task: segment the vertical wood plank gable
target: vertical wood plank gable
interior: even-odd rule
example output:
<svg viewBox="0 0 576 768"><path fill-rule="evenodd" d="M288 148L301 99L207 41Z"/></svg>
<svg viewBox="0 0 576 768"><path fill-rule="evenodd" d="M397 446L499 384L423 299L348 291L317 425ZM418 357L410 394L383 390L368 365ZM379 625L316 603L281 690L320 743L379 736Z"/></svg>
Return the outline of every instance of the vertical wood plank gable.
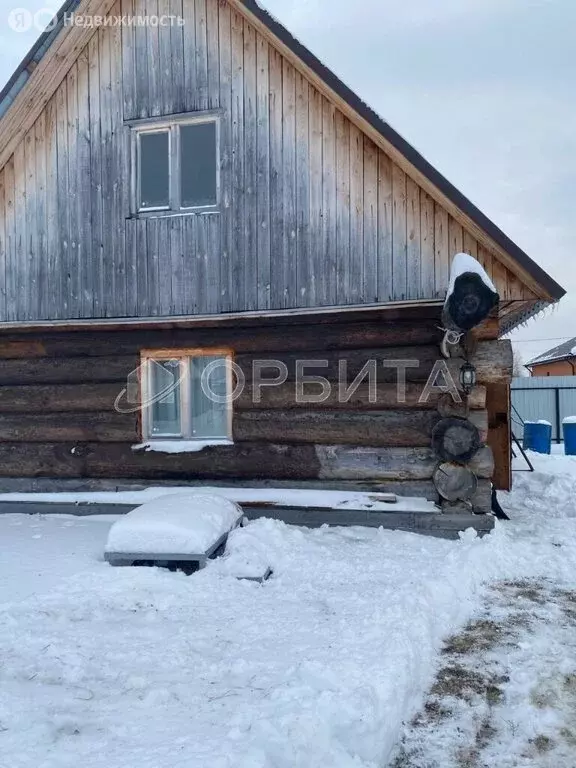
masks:
<svg viewBox="0 0 576 768"><path fill-rule="evenodd" d="M258 228L257 191L258 178L257 171L257 138L258 134L257 117L257 77L256 36L253 27L245 22L243 39L244 47L243 55L244 67L244 93L243 97L244 109L244 195L245 199L244 214L245 255L244 266L244 309L252 310L258 308L258 265L257 232Z"/></svg>
<svg viewBox="0 0 576 768"><path fill-rule="evenodd" d="M38 232L36 224L36 209L37 203L35 153L35 138L34 127L24 136L25 174L25 214L26 232L24 270L26 277L24 284L25 304L25 318L30 319L34 317L36 299L38 286L37 255L37 248Z"/></svg>
<svg viewBox="0 0 576 768"><path fill-rule="evenodd" d="M270 308L271 257L270 242L270 152L269 119L269 50L268 43L261 35L257 35L256 42L256 50L257 66L256 75L257 101L256 105L257 121L256 149L257 193L257 294L258 308Z"/></svg>
<svg viewBox="0 0 576 768"><path fill-rule="evenodd" d="M393 279L394 299L403 301L407 295L407 212L406 175L397 165L393 163L392 170L393 213Z"/></svg>
<svg viewBox="0 0 576 768"><path fill-rule="evenodd" d="M407 298L414 299L422 297L421 281L421 229L420 188L409 176L407 178Z"/></svg>
<svg viewBox="0 0 576 768"><path fill-rule="evenodd" d="M245 259L246 255L245 220L246 210L244 188L245 151L244 142L244 21L241 15L233 11L231 15L232 77L232 104L231 111L232 133L232 182L231 201L233 228L232 251L233 278L232 307L235 311L242 311L246 305Z"/></svg>
<svg viewBox="0 0 576 768"><path fill-rule="evenodd" d="M89 62L89 53L86 48L81 54L78 60L77 96L78 122L76 166L77 182L77 211L76 218L78 229L77 263L78 301L79 317L88 317L93 308L93 290L94 278L92 254L91 189L91 156ZM121 237L123 242L123 230L116 229L115 237ZM118 119L121 123L121 101L118 103ZM119 57L118 66L121 67L121 52L118 51ZM118 93L118 100L122 99L121 89ZM120 177L120 167L115 172Z"/></svg>
<svg viewBox="0 0 576 768"><path fill-rule="evenodd" d="M13 321L16 317L18 301L17 294L19 287L16 282L17 266L16 260L17 256L16 249L15 215L16 195L14 173L14 155L8 161L4 169L5 209L6 259L5 263L6 267L6 320Z"/></svg>
<svg viewBox="0 0 576 768"><path fill-rule="evenodd" d="M175 93L174 84L173 61L172 40L171 25L158 25L158 40L159 56L155 63L158 75L158 85L161 96L161 114L166 115L172 114L176 112L174 99ZM158 0L158 13L160 18L170 15L171 11L171 0Z"/></svg>
<svg viewBox="0 0 576 768"><path fill-rule="evenodd" d="M195 48L196 70L196 88L194 104L196 110L206 110L208 107L208 64L207 41L207 21L206 0L186 0L186 2L195 2Z"/></svg>
<svg viewBox="0 0 576 768"><path fill-rule="evenodd" d="M207 109L217 109L220 105L219 92L220 94L219 75L219 4L218 0L206 0L206 24L207 46ZM255 35L254 31L251 26L250 28Z"/></svg>
<svg viewBox="0 0 576 768"><path fill-rule="evenodd" d="M364 169L363 136L357 127L350 123L350 269L351 277L349 303L355 304L360 303L364 281L363 270L363 228L364 224L363 209Z"/></svg>
<svg viewBox="0 0 576 768"><path fill-rule="evenodd" d="M271 232L271 306L276 307L285 307L285 287L283 283L284 270L283 266L284 248L283 240L284 230L283 226L284 214L283 182L282 175L283 170L282 161L282 57L275 49L269 49L269 85L270 89L269 104L270 144L270 210Z"/></svg>
<svg viewBox="0 0 576 768"><path fill-rule="evenodd" d="M161 116L163 109L163 103L164 95L162 91L161 73L159 65L160 59L160 31L157 25L148 24L145 28L146 30L146 40L148 63L148 95L147 93L148 102L146 112L147 116ZM146 14L149 16L158 16L158 0L146 0ZM107 37L103 35L104 40Z"/></svg>
<svg viewBox="0 0 576 768"><path fill-rule="evenodd" d="M434 218L434 200L425 192L420 189L420 226L421 248L421 264L420 297L425 298L433 297L435 294L435 246L434 239L435 235Z"/></svg>
<svg viewBox="0 0 576 768"><path fill-rule="evenodd" d="M364 181L363 204L364 219L363 228L363 301L370 303L378 300L377 290L378 286L378 230L378 150L372 141L365 136L363 161L364 167Z"/></svg>
<svg viewBox="0 0 576 768"><path fill-rule="evenodd" d="M147 28L143 25L135 25L133 35L134 44L135 80L134 90L135 94L134 116L141 118L148 117L150 107L149 100L149 81L148 70L154 61L149 58ZM146 0L133 0L133 11L136 16L144 16L147 12L147 5ZM95 37L99 40L99 34ZM90 43L92 47L93 38Z"/></svg>
<svg viewBox="0 0 576 768"><path fill-rule="evenodd" d="M121 29L122 37L122 67L123 89L122 93L123 103L123 119L134 119L137 115L136 69L135 54L136 50L135 43L135 26L131 24L123 24ZM121 0L121 13L122 17L133 15L134 9L134 5L133 0ZM89 61L91 61L91 50L90 41L88 45L89 53Z"/></svg>
<svg viewBox="0 0 576 768"><path fill-rule="evenodd" d="M296 238L297 233L296 212L296 98L295 69L284 58L282 74L282 169L283 225L281 267L281 278L284 288L281 306L286 307L298 306L298 301L296 283Z"/></svg>
<svg viewBox="0 0 576 768"><path fill-rule="evenodd" d="M448 229L448 213L440 206L435 203L434 210L434 220L435 232L434 236L435 248L435 298L442 298L445 296L449 280L449 252Z"/></svg>
<svg viewBox="0 0 576 768"><path fill-rule="evenodd" d="M70 307L69 292L67 283L69 236L69 212L68 175L67 104L67 90L65 80L58 89L56 93L57 139L57 198L59 246L55 255L54 275L56 279L57 317L61 318L69 316Z"/></svg>
<svg viewBox="0 0 576 768"><path fill-rule="evenodd" d="M183 36L184 82L184 111L190 111L195 110L197 81L196 70L196 33L195 0L183 0L183 9L182 13L184 24L182 28ZM227 53L230 57L229 39L230 17L230 8L226 0L221 0L221 11L225 10L222 16L222 27L227 17L228 23L228 40L222 38L222 30L219 24L221 43L226 46L225 50L220 52L220 64L222 68L222 56Z"/></svg>
<svg viewBox="0 0 576 768"><path fill-rule="evenodd" d="M377 288L379 301L389 301L393 296L393 205L392 182L392 161L381 149L378 153L378 263Z"/></svg>
<svg viewBox="0 0 576 768"><path fill-rule="evenodd" d="M306 299L306 306L315 306L320 302L319 283L323 267L322 258L322 218L323 214L322 189L322 95L314 88L309 85L309 142L310 164L310 232L309 243L310 255L309 284Z"/></svg>
<svg viewBox="0 0 576 768"><path fill-rule="evenodd" d="M350 233L350 124L341 111L337 109L335 117L336 155L336 263L337 277L336 294L337 302L344 304L348 302L352 279L351 270Z"/></svg>
<svg viewBox="0 0 576 768"><path fill-rule="evenodd" d="M104 297L107 284L104 273L103 236L102 142L101 137L100 110L101 97L100 86L100 68L99 37L97 33L91 39L88 47L89 69L90 134L91 138L90 150L91 250L92 298L93 304L92 311L95 317L103 317Z"/></svg>
<svg viewBox="0 0 576 768"><path fill-rule="evenodd" d="M6 186L5 169L0 169L0 280L1 284L0 289L0 319L6 318L6 271L7 249L6 223L7 219L6 210Z"/></svg>
<svg viewBox="0 0 576 768"><path fill-rule="evenodd" d="M335 122L335 106L324 97L322 103L322 197L322 259L321 280L317 274L317 285L321 286L317 294L322 305L334 305L336 301L336 223L335 219L336 185Z"/></svg>
<svg viewBox="0 0 576 768"><path fill-rule="evenodd" d="M36 264L35 272L38 280L33 306L33 316L42 318L46 317L49 311L49 303L52 299L47 292L47 223L46 200L46 164L45 141L46 110L38 118L35 125L35 147L34 151L36 163L36 219L35 226L37 230L37 245L34 257ZM0 294L0 302L5 301L5 283Z"/></svg>
<svg viewBox="0 0 576 768"><path fill-rule="evenodd" d="M230 311L232 307L234 278L233 270L232 209L231 205L232 185L232 157L233 153L231 124L232 118L232 64L231 41L231 17L230 6L226 0L220 0L219 11L219 58L220 104L223 113L220 123L220 207L221 227L220 250L220 311Z"/></svg>

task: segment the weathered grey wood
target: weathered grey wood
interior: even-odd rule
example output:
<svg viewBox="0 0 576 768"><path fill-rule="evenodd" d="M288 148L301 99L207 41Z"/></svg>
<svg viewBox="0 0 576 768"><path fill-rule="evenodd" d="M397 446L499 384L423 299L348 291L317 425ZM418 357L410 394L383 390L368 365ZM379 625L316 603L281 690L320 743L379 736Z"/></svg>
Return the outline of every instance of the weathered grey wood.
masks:
<svg viewBox="0 0 576 768"><path fill-rule="evenodd" d="M103 443L112 442L136 442L138 438L136 413L122 414L112 410L98 412L82 413L67 412L55 413L36 413L0 414L0 442L6 443L49 442L98 441Z"/></svg>
<svg viewBox="0 0 576 768"><path fill-rule="evenodd" d="M77 80L78 106L77 151L76 163L78 180L76 208L77 240L77 265L76 269L78 288L78 305L79 315L85 317L93 313L93 292L85 288L93 281L92 268L92 255L91 186L85 182L90 178L91 168L91 138L89 96L90 92L89 83L90 74L89 67L89 51L85 48L78 60L78 76ZM118 264L122 259L124 251L124 231L116 226L115 237L115 263ZM120 72L121 61L116 65ZM122 96L121 90L117 95L120 100Z"/></svg>
<svg viewBox="0 0 576 768"><path fill-rule="evenodd" d="M477 479L474 473L468 468L461 465L450 462L443 462L436 469L434 475L434 484L441 497L449 501L467 500L473 496L477 488Z"/></svg>
<svg viewBox="0 0 576 768"><path fill-rule="evenodd" d="M258 260L256 284L256 306L261 307L270 307L271 260L270 233L270 171L269 148L269 49L268 44L261 35L256 35L256 75L257 101L256 105L257 121L257 155L256 159L257 181L257 244Z"/></svg>
<svg viewBox="0 0 576 768"><path fill-rule="evenodd" d="M363 137L360 131L351 123L350 128L350 229L350 273L355 277L350 281L348 302L352 303L361 302L361 286L363 286L362 273L355 255L363 252L363 195L364 177L363 154Z"/></svg>
<svg viewBox="0 0 576 768"><path fill-rule="evenodd" d="M31 414L40 413L92 411L96 412L113 411L115 401L122 389L121 382L103 382L99 383L55 384L9 385L0 386L0 413L20 413Z"/></svg>
<svg viewBox="0 0 576 768"><path fill-rule="evenodd" d="M377 288L379 301L389 301L393 296L393 227L392 220L393 210L392 187L392 161L380 150L378 156L378 284Z"/></svg>
<svg viewBox="0 0 576 768"><path fill-rule="evenodd" d="M14 385L60 383L110 381L125 382L127 374L137 366L139 358L134 355L128 356L111 357L103 364L102 360L94 357L20 360L16 359L5 360L0 367L0 385Z"/></svg>
<svg viewBox="0 0 576 768"><path fill-rule="evenodd" d="M378 230L378 150L371 140L364 137L364 183L363 206L364 219L363 224L363 298L365 302L378 301Z"/></svg>
<svg viewBox="0 0 576 768"><path fill-rule="evenodd" d="M320 305L334 305L336 301L336 290L337 272L335 242L336 237L335 216L336 188L336 177L335 166L336 162L335 145L335 106L323 97L322 102L322 260L321 269L316 272L317 300Z"/></svg>
<svg viewBox="0 0 576 768"><path fill-rule="evenodd" d="M16 284L17 264L17 255L15 225L15 216L16 194L14 178L14 156L12 156L4 168L5 190L5 221L6 243L6 272L5 276L6 284L6 319L14 320L17 310Z"/></svg>
<svg viewBox="0 0 576 768"><path fill-rule="evenodd" d="M321 464L321 479L339 479L408 480L427 480L431 478L439 460L429 448L373 448L369 447L349 448L341 446L318 446L316 454ZM493 468L492 452L487 448L481 448L469 465L479 477L490 477Z"/></svg>
<svg viewBox="0 0 576 768"><path fill-rule="evenodd" d="M421 295L421 271L422 265L421 261L420 198L420 188L411 178L407 177L407 184L406 188L407 202L407 298L419 298Z"/></svg>
<svg viewBox="0 0 576 768"><path fill-rule="evenodd" d="M254 287L255 277L258 273L258 258L257 239L258 219L257 196L258 183L257 170L257 67L255 30L249 25L244 24L243 32L244 92L243 96L244 112L244 215L245 249L243 278L244 282L244 308L255 309L258 305L258 294ZM208 295L214 292L214 288L207 291ZM218 311L217 304L211 311Z"/></svg>
<svg viewBox="0 0 576 768"><path fill-rule="evenodd" d="M281 306L291 307L298 306L296 268L297 221L296 216L296 89L294 68L284 60L282 64L282 100L281 104L282 120L282 161L281 176L283 223L281 269L277 276L283 289L281 300Z"/></svg>
<svg viewBox="0 0 576 768"><path fill-rule="evenodd" d="M232 307L234 277L233 268L233 243L232 239L233 225L231 205L232 187L232 156L234 149L232 142L232 64L231 41L231 18L230 7L227 2L221 2L219 8L219 65L220 105L223 111L223 118L220 122L220 195L221 227L220 250L220 273L221 277L220 292L218 303L222 311L229 311Z"/></svg>
<svg viewBox="0 0 576 768"><path fill-rule="evenodd" d="M392 221L393 231L393 295L404 300L407 296L407 250L406 227L407 202L406 195L406 174L397 166L393 164L392 177L393 211Z"/></svg>
<svg viewBox="0 0 576 768"><path fill-rule="evenodd" d="M483 480L479 480L477 489L471 499L451 502L443 499L442 504L443 517L453 515L459 516L468 513L472 519L487 517L490 525L493 527L494 518L487 515L491 510L492 484L487 478ZM477 513L472 516L472 512Z"/></svg>
<svg viewBox="0 0 576 768"><path fill-rule="evenodd" d="M481 440L478 429L469 420L451 417L441 419L435 424L432 436L432 446L435 453L441 460L450 462L454 461L467 462L475 455L481 444Z"/></svg>
<svg viewBox="0 0 576 768"><path fill-rule="evenodd" d="M370 488L384 492L399 492L395 484L401 481L427 481L428 493L435 494L431 478L437 462L429 449L370 447L295 445L264 443L239 443L235 445L210 447L199 452L175 454L132 450L133 443L55 442L14 442L0 444L0 459L3 478L17 477L90 478L126 478L169 481L174 480L239 480L304 481L309 480L368 483ZM423 495L421 488L410 491L405 495Z"/></svg>
<svg viewBox="0 0 576 768"><path fill-rule="evenodd" d="M285 411L247 410L236 414L233 423L234 439L240 441L263 441L320 445L340 443L361 446L429 446L433 426L439 418L434 411L403 410L375 411L369 413L320 410L311 410L315 406L310 404L309 409Z"/></svg>
<svg viewBox="0 0 576 768"><path fill-rule="evenodd" d="M103 226L102 213L103 203L101 191L102 187L102 172L100 110L100 98L99 36L94 34L88 46L89 70L90 135L91 139L90 156L90 189L91 233L90 268L87 272L92 284L91 296L92 300L92 310L95 316L102 316L106 283L104 269L103 242ZM133 247L136 251L135 237L133 238ZM135 104L132 109L136 109Z"/></svg>
<svg viewBox="0 0 576 768"><path fill-rule="evenodd" d="M67 94L66 81L64 81L58 89L56 93L57 127L57 198L59 245L54 255L53 268L56 289L54 294L55 316L59 318L66 317L70 315L69 295L67 281L68 268L69 222L70 211L68 195L68 168L67 153L68 149L67 128Z"/></svg>
<svg viewBox="0 0 576 768"><path fill-rule="evenodd" d="M419 401L425 389L423 383L407 383L401 397L396 384L377 384L374 388L364 381L349 397L336 386L332 387L328 397L322 401L322 409L333 409L349 411L358 410L381 410L385 408L438 410L439 398L453 398L449 395L432 395L424 401ZM296 393L296 383L287 381L285 384L273 386L255 386L249 383L245 386L241 395L234 403L235 410L254 409L310 409L310 404L299 402ZM485 403L486 391L484 387L476 387L470 399L470 407L481 409ZM477 422L476 426L484 431L487 427L487 417L483 414L481 422ZM453 413L441 415L454 415Z"/></svg>
<svg viewBox="0 0 576 768"><path fill-rule="evenodd" d="M420 238L421 260L420 289L419 296L423 298L436 295L434 288L435 282L434 222L434 200L425 192L420 189Z"/></svg>
<svg viewBox="0 0 576 768"><path fill-rule="evenodd" d="M449 280L450 258L449 244L448 239L448 213L442 208L436 204L434 208L434 221L435 233L434 237L435 247L435 296L443 298L446 292Z"/></svg>
<svg viewBox="0 0 576 768"><path fill-rule="evenodd" d="M25 169L25 216L26 232L24 268L24 274L28 277L23 285L25 297L25 318L33 317L36 311L35 303L37 299L38 277L37 270L38 262L35 256L37 250L38 232L36 221L36 209L38 202L38 193L36 189L35 144L35 133L33 127L26 135L24 139Z"/></svg>
<svg viewBox="0 0 576 768"><path fill-rule="evenodd" d="M46 316L46 273L47 249L46 232L47 228L46 209L46 163L45 140L45 126L46 112L43 112L36 121L35 128L35 142L34 146L36 182L35 186L36 194L36 220L34 225L37 231L35 260L36 294L32 303L34 312L42 316ZM0 311L6 312L5 303L5 278L0 292ZM4 262L1 274L5 277L5 264Z"/></svg>
<svg viewBox="0 0 576 768"><path fill-rule="evenodd" d="M350 237L350 130L349 123L338 109L335 116L336 166L336 288L337 302L345 302L349 295L351 278Z"/></svg>
<svg viewBox="0 0 576 768"><path fill-rule="evenodd" d="M0 173L0 278L3 282L3 286L0 290L0 300L1 308L6 313L6 283L5 279L6 271L6 257L7 253L6 240L7 240L6 233L6 199L5 178L4 169Z"/></svg>

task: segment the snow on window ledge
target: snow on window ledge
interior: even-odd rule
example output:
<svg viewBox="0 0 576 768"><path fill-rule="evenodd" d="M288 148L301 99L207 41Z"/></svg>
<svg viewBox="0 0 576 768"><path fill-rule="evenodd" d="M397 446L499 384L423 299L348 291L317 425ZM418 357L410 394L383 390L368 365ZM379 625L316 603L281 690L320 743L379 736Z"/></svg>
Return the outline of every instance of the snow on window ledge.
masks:
<svg viewBox="0 0 576 768"><path fill-rule="evenodd" d="M132 450L138 452L154 451L164 453L190 453L202 451L205 447L233 445L233 440L222 438L215 438L206 440L153 440L145 442L132 446Z"/></svg>

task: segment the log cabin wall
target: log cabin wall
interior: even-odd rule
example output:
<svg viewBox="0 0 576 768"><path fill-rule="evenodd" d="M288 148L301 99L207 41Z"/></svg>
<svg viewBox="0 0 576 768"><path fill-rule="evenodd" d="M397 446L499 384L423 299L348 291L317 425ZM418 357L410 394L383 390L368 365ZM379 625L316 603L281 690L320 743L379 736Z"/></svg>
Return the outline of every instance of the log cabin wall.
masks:
<svg viewBox="0 0 576 768"><path fill-rule="evenodd" d="M0 321L23 322L44 319L168 316L260 309L344 305L445 296L451 256L462 249L478 257L494 280L503 300L531 303L535 296L508 270L327 99L242 16L224 0L124 0L113 5L110 15L170 14L183 17L184 26L106 27L96 30L44 110L0 172ZM218 209L210 213L140 218L132 214L130 120L209 111L220 121L220 196Z"/></svg>
<svg viewBox="0 0 576 768"><path fill-rule="evenodd" d="M13 489L13 478L45 478L124 479L150 481L289 481L292 485L315 483L338 487L349 485L437 498L431 478L438 461L430 449L431 430L439 417L437 395L425 403L418 402L426 380L438 356L438 331L433 323L335 322L317 321L297 325L165 330L86 331L4 336L0 340L0 490ZM141 441L138 413L120 414L114 408L115 398L126 384L128 374L137 367L141 348L206 347L229 346L247 378L247 388L233 406L233 445L208 447L197 453L168 454L133 451L133 446ZM487 432L486 385L511 373L511 355L508 342L480 340L475 355L479 384L470 397L471 417L485 441ZM297 405L293 392L296 359L326 359L329 366L305 371L327 377L334 385L330 398L320 405ZM367 386L361 386L348 403L339 403L336 394L339 360L346 360L350 384L367 360L377 360L378 380L377 403L370 403ZM282 386L262 388L262 401L254 404L250 386L253 360L270 358L286 362L290 377ZM406 402L396 400L396 369L383 367L382 360L417 359L420 367L406 369ZM476 455L471 466L481 480L481 491L486 495L493 468L492 453L486 446ZM461 361L449 361L455 375Z"/></svg>

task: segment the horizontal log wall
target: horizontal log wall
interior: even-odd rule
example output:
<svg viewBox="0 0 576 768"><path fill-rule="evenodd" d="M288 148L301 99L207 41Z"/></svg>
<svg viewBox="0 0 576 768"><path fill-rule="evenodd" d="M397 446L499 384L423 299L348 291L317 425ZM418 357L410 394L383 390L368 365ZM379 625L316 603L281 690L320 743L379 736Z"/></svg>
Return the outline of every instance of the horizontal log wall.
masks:
<svg viewBox="0 0 576 768"><path fill-rule="evenodd" d="M382 489L436 498L431 479L437 461L429 448L431 431L438 418L438 391L425 402L419 401L427 378L439 356L436 343L412 343L430 338L427 328L419 338L412 323L397 322L389 328L380 323L333 322L319 333L317 324L223 329L49 333L42 336L14 335L0 339L0 477L61 478L154 480L277 481L367 484ZM138 413L117 414L113 402L140 361L140 349L222 346L231 346L247 380L247 388L234 406L233 445L209 447L198 453L170 454L132 449L141 441ZM485 384L510 373L511 357L508 342L482 341L478 344L478 385L471 395L472 418L484 435L487 428ZM297 359L326 359L326 366L308 367L305 372L325 376L333 385L326 403L298 403L295 398L294 373ZM341 361L346 361L349 385L367 360L378 360L376 402L371 402L366 380L345 404L337 400L337 377ZM270 358L283 361L288 366L288 380L279 387L263 386L259 403L253 403L252 363ZM382 364L404 358L418 362L418 367L408 368L404 400L396 400L395 370ZM493 472L492 452L486 447L475 458L474 472L481 478L489 478ZM457 360L447 362L457 371ZM272 363L270 376L277 375Z"/></svg>

